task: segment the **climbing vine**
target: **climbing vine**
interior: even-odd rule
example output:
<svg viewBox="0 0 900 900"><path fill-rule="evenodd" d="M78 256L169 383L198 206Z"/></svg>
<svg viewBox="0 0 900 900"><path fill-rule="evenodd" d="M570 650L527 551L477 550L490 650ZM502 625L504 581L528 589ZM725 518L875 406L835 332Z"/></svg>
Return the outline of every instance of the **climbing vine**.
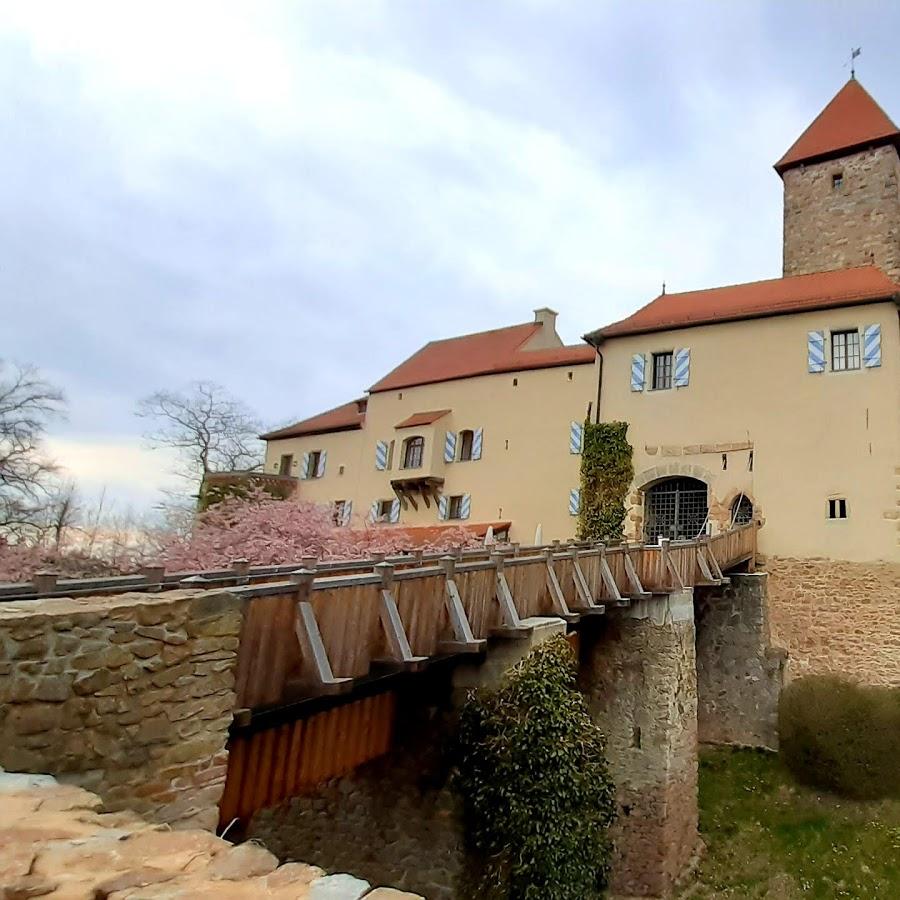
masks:
<svg viewBox="0 0 900 900"><path fill-rule="evenodd" d="M624 422L585 423L581 464L580 508L577 524L578 539L612 542L621 540L624 534L625 502L634 473L632 457L633 450L627 439L628 424Z"/></svg>
<svg viewBox="0 0 900 900"><path fill-rule="evenodd" d="M469 896L502 900L582 900L600 896L608 881L611 848L608 830L615 817L614 788L608 772L603 734L590 718L585 699L577 689L575 658L566 640L560 636L542 643L509 672L499 690L471 692L460 714L455 785L462 797L467 841L473 858L468 884L460 887Z"/></svg>

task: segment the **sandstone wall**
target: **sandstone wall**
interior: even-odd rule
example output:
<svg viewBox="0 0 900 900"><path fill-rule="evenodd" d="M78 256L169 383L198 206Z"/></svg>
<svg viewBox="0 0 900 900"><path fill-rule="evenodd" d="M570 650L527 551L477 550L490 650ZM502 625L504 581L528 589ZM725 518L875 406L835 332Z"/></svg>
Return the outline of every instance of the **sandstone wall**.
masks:
<svg viewBox="0 0 900 900"><path fill-rule="evenodd" d="M722 588L695 588L695 609L698 709L698 734L701 742L759 747L778 749L778 706L787 658L786 652L772 646L769 620L766 573L730 575L731 584Z"/></svg>
<svg viewBox="0 0 900 900"><path fill-rule="evenodd" d="M766 560L764 567L769 573L768 586L774 642L789 652L791 678L807 674L841 674L867 684L900 685L900 563L853 563L820 559L773 558Z"/></svg>
<svg viewBox="0 0 900 900"><path fill-rule="evenodd" d="M895 278L900 277L900 165L896 149L887 145L834 160L791 169L784 173L784 220L783 243L785 275L802 274L875 263ZM832 175L842 173L843 181L840 187L832 187Z"/></svg>
<svg viewBox="0 0 900 900"><path fill-rule="evenodd" d="M231 594L178 591L163 594L127 594L109 598L65 599L0 604L0 767L26 772L47 772L100 794L110 810L131 808L160 822L214 828L226 771L226 740L234 703L234 676L242 607Z"/></svg>

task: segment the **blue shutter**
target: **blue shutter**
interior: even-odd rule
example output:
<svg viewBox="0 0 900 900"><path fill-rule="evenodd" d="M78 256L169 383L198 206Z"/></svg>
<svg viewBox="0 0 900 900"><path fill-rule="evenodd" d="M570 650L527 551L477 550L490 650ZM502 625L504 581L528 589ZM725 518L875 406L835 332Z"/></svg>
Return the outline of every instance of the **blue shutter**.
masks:
<svg viewBox="0 0 900 900"><path fill-rule="evenodd" d="M808 334L808 372L813 373L820 373L825 371L825 336L823 331L810 331Z"/></svg>
<svg viewBox="0 0 900 900"><path fill-rule="evenodd" d="M472 460L478 460L482 457L483 437L483 428L479 428L474 431L472 447Z"/></svg>
<svg viewBox="0 0 900 900"><path fill-rule="evenodd" d="M675 351L675 359L674 385L677 387L684 387L689 385L690 373L690 348L682 348Z"/></svg>
<svg viewBox="0 0 900 900"><path fill-rule="evenodd" d="M390 523L396 523L399 521L401 504L399 499L393 499L390 514Z"/></svg>
<svg viewBox="0 0 900 900"><path fill-rule="evenodd" d="M342 525L348 527L351 521L352 511L352 501L345 501L343 512Z"/></svg>
<svg viewBox="0 0 900 900"><path fill-rule="evenodd" d="M439 500L438 508L439 520L445 520L448 518L449 504L449 498L445 496L441 496Z"/></svg>
<svg viewBox="0 0 900 900"><path fill-rule="evenodd" d="M580 489L576 488L569 491L569 501L568 510L570 515L574 516L578 514L580 507Z"/></svg>
<svg viewBox="0 0 900 900"><path fill-rule="evenodd" d="M634 392L640 392L644 390L645 378L645 356L642 354L636 354L632 356L631 375L631 390Z"/></svg>
<svg viewBox="0 0 900 900"><path fill-rule="evenodd" d="M303 453L303 455L300 475L301 479L308 479L308 472L310 452Z"/></svg>
<svg viewBox="0 0 900 900"><path fill-rule="evenodd" d="M468 519L470 515L471 503L471 495L467 493L462 495L460 506L460 519Z"/></svg>
<svg viewBox="0 0 900 900"><path fill-rule="evenodd" d="M369 521L374 524L378 520L378 515L379 501L377 500L372 503L370 510L369 517Z"/></svg>
<svg viewBox="0 0 900 900"><path fill-rule="evenodd" d="M583 425L575 421L570 422L569 445L569 450L570 454L581 454L583 447Z"/></svg>
<svg viewBox="0 0 900 900"><path fill-rule="evenodd" d="M376 445L375 462L375 466L377 470L381 471L385 470L387 466L388 444L383 441L378 441Z"/></svg>
<svg viewBox="0 0 900 900"><path fill-rule="evenodd" d="M320 478L324 476L326 469L327 451L321 451L319 458L316 474L316 478Z"/></svg>
<svg viewBox="0 0 900 900"><path fill-rule="evenodd" d="M448 431L445 436L444 453L444 461L447 463L451 463L455 460L457 436L455 432Z"/></svg>
<svg viewBox="0 0 900 900"><path fill-rule="evenodd" d="M864 332L864 347L863 354L865 367L879 367L881 364L881 329L879 324L873 324L865 327Z"/></svg>

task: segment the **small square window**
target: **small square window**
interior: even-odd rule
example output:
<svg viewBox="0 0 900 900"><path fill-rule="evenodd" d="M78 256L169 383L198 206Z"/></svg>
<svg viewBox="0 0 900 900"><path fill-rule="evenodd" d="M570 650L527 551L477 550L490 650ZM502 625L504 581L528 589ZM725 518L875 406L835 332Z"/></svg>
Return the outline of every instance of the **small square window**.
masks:
<svg viewBox="0 0 900 900"><path fill-rule="evenodd" d="M841 188L843 184L843 173L839 172L832 175L832 188L837 189Z"/></svg>
<svg viewBox="0 0 900 900"><path fill-rule="evenodd" d="M336 526L341 526L345 524L346 500L335 500L333 506L332 514L333 524Z"/></svg>
<svg viewBox="0 0 900 900"><path fill-rule="evenodd" d="M670 389L672 385L673 361L673 353L671 352L653 353L653 390L659 390Z"/></svg>
<svg viewBox="0 0 900 900"><path fill-rule="evenodd" d="M381 500L378 502L377 515L377 521L389 522L391 517L393 502L392 498L385 500Z"/></svg>
<svg viewBox="0 0 900 900"><path fill-rule="evenodd" d="M462 495L457 495L449 497L448 519L461 519L461 514L462 502L463 498Z"/></svg>
<svg viewBox="0 0 900 900"><path fill-rule="evenodd" d="M280 459L279 470L279 475L290 475L293 462L293 454L283 454Z"/></svg>
<svg viewBox="0 0 900 900"><path fill-rule="evenodd" d="M829 519L847 519L847 503L846 498L831 498L828 502Z"/></svg>
<svg viewBox="0 0 900 900"><path fill-rule="evenodd" d="M831 338L832 346L832 371L839 371L856 370L860 368L860 351L859 330L852 330L832 332Z"/></svg>

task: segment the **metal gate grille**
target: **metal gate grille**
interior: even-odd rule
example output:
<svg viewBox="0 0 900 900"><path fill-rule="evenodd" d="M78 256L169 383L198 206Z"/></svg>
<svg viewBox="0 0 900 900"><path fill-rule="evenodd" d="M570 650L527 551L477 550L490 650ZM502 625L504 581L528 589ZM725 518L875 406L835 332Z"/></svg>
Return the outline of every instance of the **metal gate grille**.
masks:
<svg viewBox="0 0 900 900"><path fill-rule="evenodd" d="M661 482L650 488L646 495L645 510L645 542L656 543L661 536L675 540L688 540L696 538L705 528L708 513L707 488L703 482L689 478L676 478Z"/></svg>

